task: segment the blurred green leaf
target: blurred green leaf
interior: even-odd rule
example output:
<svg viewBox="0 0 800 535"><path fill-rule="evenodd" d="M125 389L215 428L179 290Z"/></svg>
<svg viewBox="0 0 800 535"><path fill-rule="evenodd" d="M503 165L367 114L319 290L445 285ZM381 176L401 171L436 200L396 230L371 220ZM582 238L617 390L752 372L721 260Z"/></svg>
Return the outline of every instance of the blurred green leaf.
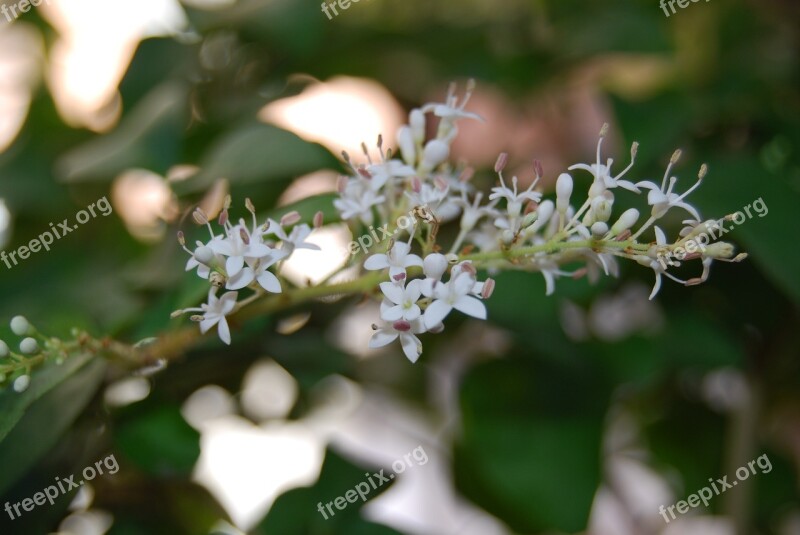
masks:
<svg viewBox="0 0 800 535"><path fill-rule="evenodd" d="M107 362L92 355L80 355L66 360L59 368L67 368L56 372L51 368L34 375L29 390L21 396L8 389L1 394L0 409L4 419L4 428L8 427L7 413L5 409L12 414L19 415L19 406L9 402L5 396L9 394L21 398L33 389L32 396L24 400L24 418L11 429L6 429L0 447L0 495L46 453L73 423L94 395L104 376Z"/></svg>
<svg viewBox="0 0 800 535"><path fill-rule="evenodd" d="M147 404L136 408L135 414L129 416L120 423L115 437L117 445L122 453L142 470L154 476L173 476L178 475L189 476L200 453L199 434L184 419L177 405L157 403L149 399Z"/></svg>

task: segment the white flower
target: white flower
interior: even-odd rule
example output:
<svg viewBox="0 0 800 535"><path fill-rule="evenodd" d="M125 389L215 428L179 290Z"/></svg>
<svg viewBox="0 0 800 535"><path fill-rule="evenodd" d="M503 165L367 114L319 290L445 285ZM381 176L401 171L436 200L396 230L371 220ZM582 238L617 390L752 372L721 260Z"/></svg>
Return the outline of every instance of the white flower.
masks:
<svg viewBox="0 0 800 535"><path fill-rule="evenodd" d="M244 267L246 258L253 259L263 258L271 254L272 249L259 241L251 239L250 235L247 229L244 225L236 225L229 229L227 238L220 240L212 240L208 246L216 253L227 257L225 264L226 273L228 277L235 277Z"/></svg>
<svg viewBox="0 0 800 535"><path fill-rule="evenodd" d="M283 250L279 249L273 249L269 257L253 260L248 260L247 264L236 276L229 278L227 283L226 288L230 290L238 290L246 287L255 280L265 290L272 293L281 293L282 290L278 278L267 269L272 265L286 257L287 253Z"/></svg>
<svg viewBox="0 0 800 535"><path fill-rule="evenodd" d="M313 230L306 224L297 225L292 228L291 232L287 235L282 226L273 220L269 220L269 226L266 233L275 235L282 241L281 249L284 253L285 258L289 256L297 249L321 250L320 246L305 241Z"/></svg>
<svg viewBox="0 0 800 535"><path fill-rule="evenodd" d="M210 266L213 264L219 265L220 267L225 265L225 259L222 255L213 253L215 248L211 247L212 242L220 242L225 238L222 235L213 237L207 244L203 244L200 240L196 242L197 248L194 253L187 249L185 250L191 255L185 266L185 271L190 271L196 269L199 277L207 280L212 270ZM215 257L209 262L200 262L198 259L197 251L204 248L211 250ZM203 256L202 260L207 260Z"/></svg>
<svg viewBox="0 0 800 535"><path fill-rule="evenodd" d="M378 348L383 347L394 341L399 337L404 353L412 363L417 361L422 352L422 345L419 339L415 334L426 332L421 318L417 318L415 321L411 322L403 320L399 320L392 322L386 322L380 327L374 326L375 332L371 338L369 344L369 348Z"/></svg>
<svg viewBox="0 0 800 535"><path fill-rule="evenodd" d="M421 313L419 306L416 304L421 295L421 280L416 279L408 282L407 286L403 287L403 283L385 282L381 283L380 287L385 297L381 304L381 318L386 321L396 321L402 319L410 322L415 320L420 317Z"/></svg>
<svg viewBox="0 0 800 535"><path fill-rule="evenodd" d="M525 191L519 193L517 188L518 180L516 176L512 177L513 190L507 187L504 182L501 173L500 178L501 185L492 188L492 192L489 196L490 200L505 198L508 204L507 210L510 217L515 218L520 215L523 201L528 200L538 203L542 199L542 194L533 190L539 179L533 181Z"/></svg>
<svg viewBox="0 0 800 535"><path fill-rule="evenodd" d="M477 192L472 203L467 200L466 190L461 190L461 198L452 201L463 209L460 224L460 228L466 231L472 230L477 224L482 217L495 215L497 210L494 210L495 201L485 206L479 206L483 197L483 193Z"/></svg>
<svg viewBox="0 0 800 535"><path fill-rule="evenodd" d="M380 189L388 181L395 178L407 178L415 175L415 170L401 161L393 159L377 164L372 164L367 167L367 170L371 176L370 183L371 188L376 191Z"/></svg>
<svg viewBox="0 0 800 535"><path fill-rule="evenodd" d="M650 181L643 181L636 184L639 187L649 189L648 198L648 203L652 208L651 216L656 219L662 217L671 207L679 207L684 209L696 220L702 220L696 208L685 202L682 201L702 183L700 179L689 189L680 196L672 191L677 181L677 177L670 177L667 187L666 175L661 187Z"/></svg>
<svg viewBox="0 0 800 535"><path fill-rule="evenodd" d="M471 295L476 282L472 274L467 272L463 272L446 283L437 283L433 290L434 301L427 308L423 317L426 328L430 329L440 324L454 308L467 315L481 319L486 319L487 314L485 305L479 300Z"/></svg>
<svg viewBox="0 0 800 535"><path fill-rule="evenodd" d="M474 89L474 81L470 80L467 86L467 90L463 100L459 104L459 99L455 94L456 84L450 86L445 103L429 103L422 107L422 111L426 113L430 112L446 121L451 123L459 119L466 118L483 121L482 117L474 113L463 111L470 98Z"/></svg>
<svg viewBox="0 0 800 535"><path fill-rule="evenodd" d="M668 273L666 264L661 262L657 254L653 254L656 258L646 255L636 255L635 260L640 264L653 269L655 276L655 284L648 299L652 300L655 297L661 288L662 278L662 274L677 282L685 285L686 281L680 279ZM658 247L666 245L667 241L664 232L657 226L654 227L656 238L656 251L658 251Z"/></svg>
<svg viewBox="0 0 800 535"><path fill-rule="evenodd" d="M597 147L596 163L590 165L581 163L570 166L567 170L581 169L589 172L594 176L594 181L589 193L589 197L592 198L603 193L607 189L611 189L619 187L638 193L640 192L636 185L629 181L620 179L634 166L635 157L638 150L638 143L634 143L631 148L631 160L628 166L616 176L611 176L611 167L613 163L613 159L609 158L604 166L601 162L601 146L605 135L601 134ZM608 126L604 124L604 130Z"/></svg>
<svg viewBox="0 0 800 535"><path fill-rule="evenodd" d="M386 201L385 196L379 195L376 191L369 187L365 180L360 178L351 178L347 182L344 188L340 193L340 197L332 202L339 212L343 220L349 220L357 217L366 225L372 224L374 219L372 207Z"/></svg>
<svg viewBox="0 0 800 535"><path fill-rule="evenodd" d="M202 304L200 311L204 312L200 324L200 329L202 333L208 332L214 325L218 325L218 334L221 340L227 345L231 345L231 338L229 326L225 317L232 312L236 304L238 292L228 292L217 298L213 288L209 291L207 304Z"/></svg>
<svg viewBox="0 0 800 535"><path fill-rule="evenodd" d="M408 243L402 242L396 242L387 254L380 253L372 255L364 261L364 266L366 270L377 270L389 268L389 275L393 279L400 274L406 275L406 268L413 266L423 267L423 261L418 255L410 254L411 247Z"/></svg>

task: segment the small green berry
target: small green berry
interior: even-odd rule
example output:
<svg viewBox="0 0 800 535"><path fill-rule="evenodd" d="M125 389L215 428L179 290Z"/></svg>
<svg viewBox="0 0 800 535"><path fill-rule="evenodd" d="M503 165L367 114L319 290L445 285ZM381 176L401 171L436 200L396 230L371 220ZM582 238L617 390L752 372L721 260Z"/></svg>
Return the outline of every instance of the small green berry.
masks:
<svg viewBox="0 0 800 535"><path fill-rule="evenodd" d="M20 346L20 351L24 354L29 355L33 355L39 352L39 348L38 344L34 338L28 337L21 341Z"/></svg>
<svg viewBox="0 0 800 535"><path fill-rule="evenodd" d="M30 375L23 375L14 380L13 388L17 393L21 393L25 391L29 387L30 383Z"/></svg>
<svg viewBox="0 0 800 535"><path fill-rule="evenodd" d="M5 341L1 340L0 341L0 358L2 358L6 357L10 354L10 350L8 346Z"/></svg>

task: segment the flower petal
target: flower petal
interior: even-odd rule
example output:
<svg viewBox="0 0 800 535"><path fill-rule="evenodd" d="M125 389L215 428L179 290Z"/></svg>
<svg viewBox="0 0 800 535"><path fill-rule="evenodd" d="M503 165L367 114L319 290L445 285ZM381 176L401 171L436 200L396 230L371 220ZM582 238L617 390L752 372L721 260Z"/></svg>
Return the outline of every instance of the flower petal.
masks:
<svg viewBox="0 0 800 535"><path fill-rule="evenodd" d="M227 259L226 264L226 270L229 277L234 277L243 269L244 265L244 256L232 256Z"/></svg>
<svg viewBox="0 0 800 535"><path fill-rule="evenodd" d="M368 270L377 270L384 269L389 267L389 263L387 255L378 253L368 257L364 263L364 268Z"/></svg>
<svg viewBox="0 0 800 535"><path fill-rule="evenodd" d="M228 279L226 286L227 289L232 290L239 290L246 287L255 279L255 275L253 271L250 267L245 267L236 275Z"/></svg>
<svg viewBox="0 0 800 535"><path fill-rule="evenodd" d="M398 305L391 306L385 307L381 310L381 317L384 321L393 322L399 320L403 317L403 308Z"/></svg>
<svg viewBox="0 0 800 535"><path fill-rule="evenodd" d="M265 270L262 274L258 276L257 281L266 291L277 294L283 292L278 278L274 274L270 272Z"/></svg>
<svg viewBox="0 0 800 535"><path fill-rule="evenodd" d="M452 311L452 306L441 300L434 300L427 308L423 316L424 324L427 329L430 329L443 321L446 316Z"/></svg>
<svg viewBox="0 0 800 535"><path fill-rule="evenodd" d="M459 311L467 315L480 319L486 319L487 315L486 307L481 301L474 297L468 296L463 296L454 302L454 308Z"/></svg>
<svg viewBox="0 0 800 535"><path fill-rule="evenodd" d="M372 336L369 342L369 348L378 348L383 347L394 341L398 337L398 333L382 329L378 329Z"/></svg>
<svg viewBox="0 0 800 535"><path fill-rule="evenodd" d="M400 334L400 339L404 353L411 362L415 364L422 352L422 346L420 340L413 334L407 332Z"/></svg>
<svg viewBox="0 0 800 535"><path fill-rule="evenodd" d="M218 330L218 334L221 340L227 345L231 345L231 336L229 326L226 319L224 317L219 321Z"/></svg>
<svg viewBox="0 0 800 535"><path fill-rule="evenodd" d="M397 284L390 282L384 282L379 285L382 292L389 300L395 304L399 304L403 303L405 295L403 287Z"/></svg>

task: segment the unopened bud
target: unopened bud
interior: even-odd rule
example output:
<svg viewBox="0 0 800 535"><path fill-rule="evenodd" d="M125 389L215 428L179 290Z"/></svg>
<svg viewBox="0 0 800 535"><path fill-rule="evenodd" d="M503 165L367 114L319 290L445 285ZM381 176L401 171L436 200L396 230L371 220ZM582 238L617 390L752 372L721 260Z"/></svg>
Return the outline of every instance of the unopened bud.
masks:
<svg viewBox="0 0 800 535"><path fill-rule="evenodd" d="M591 225L591 232L594 237L599 238L604 236L609 231L607 223L600 221L598 221Z"/></svg>
<svg viewBox="0 0 800 535"><path fill-rule="evenodd" d="M594 221L598 221L607 222L611 215L613 207L613 195L608 190L602 195L598 196L593 199L591 205L591 209Z"/></svg>
<svg viewBox="0 0 800 535"><path fill-rule="evenodd" d="M8 356L10 354L10 350L8 346L5 341L1 340L0 341L0 358L4 358Z"/></svg>
<svg viewBox="0 0 800 535"><path fill-rule="evenodd" d="M526 214L521 224L522 228L527 228L531 226L538 219L539 215L538 211L533 211Z"/></svg>
<svg viewBox="0 0 800 535"><path fill-rule="evenodd" d="M39 353L39 347L37 342L33 337L28 337L23 339L20 343L20 351L24 354L29 355L33 355Z"/></svg>
<svg viewBox="0 0 800 535"><path fill-rule="evenodd" d="M424 258L423 263L423 270L426 277L432 278L438 280L441 278L447 269L450 260L442 254L438 253L431 253ZM456 261L459 259L456 255Z"/></svg>
<svg viewBox="0 0 800 535"><path fill-rule="evenodd" d="M636 208L631 208L626 210L614 224L611 229L611 235L617 235L624 231L629 229L636 223L639 218L639 212Z"/></svg>
<svg viewBox="0 0 800 535"><path fill-rule="evenodd" d="M569 207L569 203L573 188L573 178L567 173L563 173L558 176L556 187L557 196L556 207L559 213L565 213Z"/></svg>
<svg viewBox="0 0 800 535"><path fill-rule="evenodd" d="M715 242L705 247L705 256L716 259L729 259L734 256L734 246L727 242Z"/></svg>
<svg viewBox="0 0 800 535"><path fill-rule="evenodd" d="M30 375L23 375L17 378L16 378L13 384L13 388L16 393L21 393L27 390L30 384Z"/></svg>
<svg viewBox="0 0 800 535"><path fill-rule="evenodd" d="M425 124L426 122L424 113L418 108L414 108L409 115L409 126L410 126L414 142L421 145L425 138Z"/></svg>
<svg viewBox="0 0 800 535"><path fill-rule="evenodd" d="M213 251L210 247L206 246L200 246L195 250L194 255L195 260L204 265L209 266L213 263L215 259L215 255Z"/></svg>
<svg viewBox="0 0 800 535"><path fill-rule="evenodd" d="M424 168L433 169L442 163L448 158L450 150L449 145L441 140L435 139L428 142L423 150L422 165Z"/></svg>
<svg viewBox="0 0 800 535"><path fill-rule="evenodd" d="M30 334L32 330L29 321L23 316L18 315L12 318L10 325L12 332L18 336L24 336Z"/></svg>

